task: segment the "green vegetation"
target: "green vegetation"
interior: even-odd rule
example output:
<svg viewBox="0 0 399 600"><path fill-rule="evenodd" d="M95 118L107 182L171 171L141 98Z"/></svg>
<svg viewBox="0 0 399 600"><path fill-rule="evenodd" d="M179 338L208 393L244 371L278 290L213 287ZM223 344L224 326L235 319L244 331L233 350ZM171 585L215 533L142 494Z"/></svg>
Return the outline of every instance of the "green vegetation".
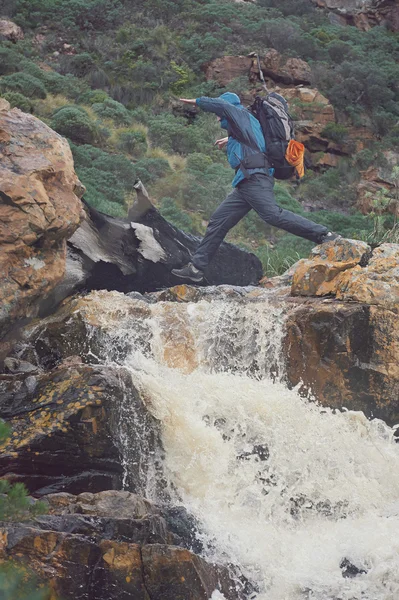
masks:
<svg viewBox="0 0 399 600"><path fill-rule="evenodd" d="M38 583L33 574L29 572L26 568L18 566L11 561L0 564L0 597L3 600L50 600L53 596L42 584Z"/></svg>
<svg viewBox="0 0 399 600"><path fill-rule="evenodd" d="M37 515L42 514L46 511L46 505L42 502L32 502L28 496L25 486L21 483L11 484L8 480L0 479L0 521L17 521L26 520ZM5 443L10 434L10 427L4 421L0 420L0 444Z"/></svg>
<svg viewBox="0 0 399 600"><path fill-rule="evenodd" d="M399 149L399 37L380 26L366 32L331 24L327 16L306 0L258 0L257 4L232 2L228 0L125 0L7 0L5 12L25 29L26 39L18 43L0 42L0 92L11 104L38 116L70 141L78 174L87 189L85 199L99 210L115 216L124 216L132 197L134 180L141 177L164 216L182 229L203 235L208 217L230 189L232 174L222 153L212 145L221 133L214 116L184 109L174 101L176 96L217 95L225 91L245 92L249 85L246 77L238 77L225 88L204 80L204 63L224 55L241 54L273 48L287 56L302 58L310 64L314 84L334 104L340 122L327 124L321 135L339 145L349 142L350 125L372 127L376 140L360 151L340 160L337 168L308 172L301 186L282 184L276 186L277 200L284 207L307 216L305 208L325 207L312 212L309 217L350 237L375 238L392 229L392 217L379 213L379 235L375 234L375 215L365 217L355 212L356 188L361 171L384 161L384 151ZM308 253L310 244L267 226L251 213L229 235L228 239L258 253L268 272L280 272L287 264ZM39 27L47 28L42 44L32 41Z"/></svg>

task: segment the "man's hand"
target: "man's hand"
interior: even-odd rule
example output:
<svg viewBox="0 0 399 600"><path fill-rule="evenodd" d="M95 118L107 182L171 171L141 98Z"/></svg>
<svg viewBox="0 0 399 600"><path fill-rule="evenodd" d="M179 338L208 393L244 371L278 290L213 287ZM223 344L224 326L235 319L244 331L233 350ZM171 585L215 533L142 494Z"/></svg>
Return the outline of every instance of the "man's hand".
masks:
<svg viewBox="0 0 399 600"><path fill-rule="evenodd" d="M215 142L214 145L218 147L218 149L222 150L224 148L228 141L228 137L227 137L220 139Z"/></svg>
<svg viewBox="0 0 399 600"><path fill-rule="evenodd" d="M186 99L180 98L180 101L187 104L191 104L195 105L196 103L196 99Z"/></svg>

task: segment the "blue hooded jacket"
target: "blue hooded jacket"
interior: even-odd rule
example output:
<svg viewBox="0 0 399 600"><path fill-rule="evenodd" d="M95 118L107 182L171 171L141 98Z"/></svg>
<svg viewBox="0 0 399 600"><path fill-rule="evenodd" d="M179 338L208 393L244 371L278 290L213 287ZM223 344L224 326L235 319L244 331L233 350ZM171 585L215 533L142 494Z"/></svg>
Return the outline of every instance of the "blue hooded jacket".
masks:
<svg viewBox="0 0 399 600"><path fill-rule="evenodd" d="M229 163L233 169L237 169L242 159L248 156L262 152L266 152L266 146L260 123L241 103L239 98L235 93L226 92L218 98L201 97L196 99L196 104L203 110L207 112L212 112L221 118L221 127L227 130L229 138L227 145L227 156ZM254 169L246 169L250 175L257 173L272 175L273 170L262 167ZM246 177L239 168L232 183L233 188Z"/></svg>

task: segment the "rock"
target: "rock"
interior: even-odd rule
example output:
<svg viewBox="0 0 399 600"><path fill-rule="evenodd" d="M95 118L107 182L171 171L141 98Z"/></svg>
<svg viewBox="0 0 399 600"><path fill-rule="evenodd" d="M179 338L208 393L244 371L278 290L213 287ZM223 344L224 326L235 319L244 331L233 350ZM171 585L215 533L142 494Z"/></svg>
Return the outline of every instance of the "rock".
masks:
<svg viewBox="0 0 399 600"><path fill-rule="evenodd" d="M245 56L224 56L224 57L216 59L204 65L203 68L207 80L212 80L216 81L223 87L229 84L234 78L246 76L249 78L251 68L253 64L252 58Z"/></svg>
<svg viewBox="0 0 399 600"><path fill-rule="evenodd" d="M256 55L248 56L225 56L214 60L208 63L203 67L206 79L216 81L219 85L224 87L239 77L248 77L248 88L252 84L260 84L259 67ZM311 80L311 70L308 64L303 60L296 58L285 58L275 50L271 48L264 57L260 56L260 64L264 77L276 83L281 83L285 85L309 84Z"/></svg>
<svg viewBox="0 0 399 600"><path fill-rule="evenodd" d="M365 171L361 173L362 177L357 187L357 193L356 208L366 215L376 209L373 203L376 195L381 191L385 193L388 199L387 207L383 207L382 212L388 212L394 214L399 214L399 204L395 196L395 191L397 187L397 183L394 176L394 168L399 165L399 153L392 151L387 151L383 153L385 160L385 166L380 166L372 165Z"/></svg>
<svg viewBox="0 0 399 600"><path fill-rule="evenodd" d="M211 566L199 557L182 548L155 544L142 547L142 557L145 583L151 600L208 600L215 590L220 590L229 600L233 600L241 596L235 585L229 578L225 569L218 569L216 565ZM164 580L168 580L168 586L162 585Z"/></svg>
<svg viewBox="0 0 399 600"><path fill-rule="evenodd" d="M75 193L82 187L73 169L72 153L66 140L54 132L40 120L17 109L0 111L0 139L2 143L0 167L0 270L2 277L0 292L0 341L18 321L37 315L40 307L40 300L48 295L62 278L65 269L66 241L78 226L83 216L81 201Z"/></svg>
<svg viewBox="0 0 399 600"><path fill-rule="evenodd" d="M0 111L9 111L11 107L10 108L10 103L6 100L4 98L0 98Z"/></svg>
<svg viewBox="0 0 399 600"><path fill-rule="evenodd" d="M300 384L303 394L310 394L322 405L341 409L345 407L350 410L361 411L368 417L381 418L391 426L399 422L399 410L397 400L399 392L399 370L397 360L399 353L399 330L397 314L381 307L355 303L351 304L332 300L317 300L312 303L297 307L290 314L286 324L286 336L284 342L284 353L286 357L286 370L288 382L293 386Z"/></svg>
<svg viewBox="0 0 399 600"><path fill-rule="evenodd" d="M344 558L341 562L339 566L342 571L342 576L345 578L352 578L358 576L358 575L367 573L367 571L354 565L351 561L346 558Z"/></svg>
<svg viewBox="0 0 399 600"><path fill-rule="evenodd" d="M383 244L372 251L370 247L364 242L342 239L324 244L314 249L312 258L298 261L293 277L292 290L293 295L316 296L334 295L338 300L347 300L380 306L397 313L399 312L399 244Z"/></svg>
<svg viewBox="0 0 399 600"><path fill-rule="evenodd" d="M127 293L132 291L147 292L169 287L181 281L170 273L172 269L187 263L201 240L180 230L166 221L152 204L141 182L136 183L137 200L129 210L128 219L115 218L104 215L86 204L87 218L68 241L67 272L62 282L54 291L45 306L47 311L58 304L63 298L83 288L87 290L115 290ZM205 273L209 285L228 283L239 285L246 285L257 282L262 274L262 267L258 258L253 254L243 251L231 244L223 243Z"/></svg>
<svg viewBox="0 0 399 600"><path fill-rule="evenodd" d="M24 39L24 34L22 29L17 25L11 21L6 19L0 19L0 39L3 38L15 43L20 40Z"/></svg>
<svg viewBox="0 0 399 600"><path fill-rule="evenodd" d="M336 299L315 302L295 308L290 314L287 323L287 336L285 342L285 354L287 358L287 376L290 383L296 386L301 380L304 391L311 391L315 398L324 405L363 411L366 415L380 418L392 425L399 420L397 401L399 390L399 370L397 360L399 349L399 331L397 317L399 310L399 244L383 244L372 251L364 242L349 240L337 240L318 247L313 251L313 257L297 262L293 276L292 294L303 296L332 296Z"/></svg>
<svg viewBox="0 0 399 600"><path fill-rule="evenodd" d="M308 64L301 59L295 58L286 59L274 49L272 49L267 52L265 56L260 59L262 71L265 78L269 78L276 83L282 83L286 85L290 85L309 84L311 81L311 70Z"/></svg>
<svg viewBox="0 0 399 600"><path fill-rule="evenodd" d="M372 27L378 25L384 25L389 29L393 31L399 31L399 6L395 0L312 0L313 3L320 7L330 10L339 15L341 22L349 25L353 25L364 31L368 31Z"/></svg>
<svg viewBox="0 0 399 600"><path fill-rule="evenodd" d="M0 415L12 426L12 437L3 445L0 457L0 476L16 481L23 481L30 492L37 496L62 491L77 493L85 491L95 492L121 487L123 477L130 489L138 491L146 485L147 471L156 468L155 451L161 452L157 422L147 411L126 370L80 365L68 368L61 366L50 372L36 375L36 386L29 389L24 375L0 375L1 404ZM125 430L130 430L130 442L128 447L124 445Z"/></svg>
<svg viewBox="0 0 399 600"><path fill-rule="evenodd" d="M310 259L303 259L296 263L292 284L291 291L293 295L314 296L334 293L334 280L338 274L359 264L364 255L371 252L370 247L364 242L344 239L340 239L333 242L326 243L313 249Z"/></svg>
<svg viewBox="0 0 399 600"><path fill-rule="evenodd" d="M0 530L0 560L12 558L16 562L28 562L41 580L46 582L54 594L67 600L117 600L134 598L134 600L208 600L215 589L219 589L230 600L239 600L242 596L229 576L226 568L206 563L203 559L182 548L158 542L140 543L128 542L110 537L113 532L110 523L119 521L115 516L111 519L103 539L101 535L105 520L73 515L65 517L42 517L34 524L4 524ZM137 531L133 531L133 539L137 538ZM130 526L125 522L127 534ZM130 520L131 528L135 520ZM120 538L117 530L115 538Z"/></svg>
<svg viewBox="0 0 399 600"><path fill-rule="evenodd" d="M105 491L97 494L83 493L77 496L65 493L53 494L42 497L49 507L49 513L25 524L11 523L2 525L0 529L0 560L11 558L18 562L28 561L31 567L56 595L68 600L117 600L121 598L150 600L208 600L216 588L231 600L243 599L241 585L232 581L225 567L209 563L185 548L176 546L179 541L169 528L160 508L139 496L121 491Z"/></svg>

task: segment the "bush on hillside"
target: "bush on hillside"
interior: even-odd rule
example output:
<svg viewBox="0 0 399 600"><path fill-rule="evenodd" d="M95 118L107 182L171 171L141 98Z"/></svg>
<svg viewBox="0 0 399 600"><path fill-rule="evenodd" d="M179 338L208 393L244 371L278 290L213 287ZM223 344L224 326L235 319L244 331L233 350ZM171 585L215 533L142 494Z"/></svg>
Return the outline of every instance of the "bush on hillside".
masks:
<svg viewBox="0 0 399 600"><path fill-rule="evenodd" d="M197 233L192 217L183 211L172 198L166 197L161 199L159 208L161 215L171 223L178 228L190 233Z"/></svg>
<svg viewBox="0 0 399 600"><path fill-rule="evenodd" d="M40 80L33 76L22 72L14 73L14 74L2 77L0 81L0 89L3 91L12 91L20 93L29 98L38 98L45 99L47 94L44 84Z"/></svg>
<svg viewBox="0 0 399 600"><path fill-rule="evenodd" d="M73 55L66 55L61 58L60 65L60 70L62 74L69 73L77 77L84 77L90 73L95 66L95 61L92 55L87 52L77 54Z"/></svg>
<svg viewBox="0 0 399 600"><path fill-rule="evenodd" d="M15 10L17 17L16 21L24 28L34 28L49 22L55 27L70 29L78 29L84 31L97 30L106 31L110 28L115 26L123 21L124 15L123 5L121 0L16 0L15 6Z"/></svg>
<svg viewBox="0 0 399 600"><path fill-rule="evenodd" d="M58 110L54 115L50 126L59 133L75 142L83 144L91 144L96 140L98 132L95 125L86 112L80 108L72 106L67 106Z"/></svg>
<svg viewBox="0 0 399 600"><path fill-rule="evenodd" d="M0 47L0 76L5 75L11 74L15 72L19 71L20 62L22 57L14 50L10 48L6 47Z"/></svg>
<svg viewBox="0 0 399 600"><path fill-rule="evenodd" d="M118 135L117 140L117 146L121 151L129 153L130 155L138 157L143 155L147 150L148 146L146 136L142 131L138 131L133 129L123 131Z"/></svg>
<svg viewBox="0 0 399 600"><path fill-rule="evenodd" d="M160 158L144 158L135 163L135 170L137 177L141 179L144 183L150 183L155 181L160 178L164 177L171 169L167 160Z"/></svg>
<svg viewBox="0 0 399 600"><path fill-rule="evenodd" d="M2 97L7 100L10 104L11 108L16 107L25 112L33 112L33 105L31 101L23 95L17 92L7 92L3 94L2 93Z"/></svg>
<svg viewBox="0 0 399 600"><path fill-rule="evenodd" d="M102 103L96 103L92 104L92 108L95 113L100 117L104 119L113 119L117 123L123 125L128 125L132 122L132 118L128 110L120 103L110 98L106 98Z"/></svg>
<svg viewBox="0 0 399 600"><path fill-rule="evenodd" d="M321 133L322 136L335 142L339 144L344 142L347 138L348 134L348 129L344 126L338 123L330 122L324 128Z"/></svg>

